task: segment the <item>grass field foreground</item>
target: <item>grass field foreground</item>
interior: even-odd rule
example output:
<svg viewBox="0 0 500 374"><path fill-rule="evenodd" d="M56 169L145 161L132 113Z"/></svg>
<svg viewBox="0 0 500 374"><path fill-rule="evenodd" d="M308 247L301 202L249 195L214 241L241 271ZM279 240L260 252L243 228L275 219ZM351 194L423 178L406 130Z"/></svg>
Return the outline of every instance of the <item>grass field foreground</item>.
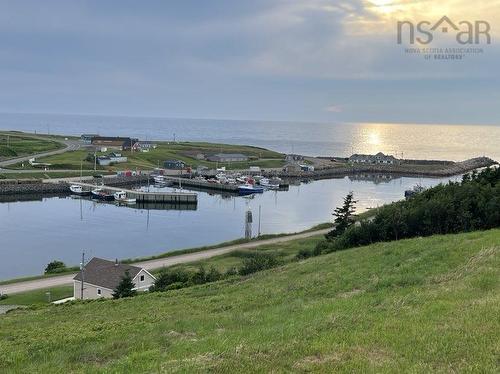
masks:
<svg viewBox="0 0 500 374"><path fill-rule="evenodd" d="M0 371L27 372L200 372L204 371L243 372L295 371L386 372L495 372L498 368L498 355L500 351L500 229L488 231L405 240L347 250L292 263L246 277L235 277L224 281L173 291L143 295L130 299L81 303L12 312L0 318Z"/></svg>

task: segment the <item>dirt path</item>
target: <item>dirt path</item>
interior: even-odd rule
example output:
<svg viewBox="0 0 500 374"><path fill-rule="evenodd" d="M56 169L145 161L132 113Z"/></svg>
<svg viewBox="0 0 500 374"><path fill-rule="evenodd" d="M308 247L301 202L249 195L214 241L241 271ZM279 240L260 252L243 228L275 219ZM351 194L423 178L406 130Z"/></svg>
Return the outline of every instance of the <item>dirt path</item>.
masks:
<svg viewBox="0 0 500 374"><path fill-rule="evenodd" d="M332 229L326 229L263 240L211 249L203 251L164 258L145 261L132 264L141 267L147 270L151 270L183 263L195 262L199 260L206 259L228 253L236 250L254 248L265 245L276 244L325 234ZM4 285L0 285L0 291L8 295L18 293L72 284L72 280L76 273L29 281L25 281Z"/></svg>

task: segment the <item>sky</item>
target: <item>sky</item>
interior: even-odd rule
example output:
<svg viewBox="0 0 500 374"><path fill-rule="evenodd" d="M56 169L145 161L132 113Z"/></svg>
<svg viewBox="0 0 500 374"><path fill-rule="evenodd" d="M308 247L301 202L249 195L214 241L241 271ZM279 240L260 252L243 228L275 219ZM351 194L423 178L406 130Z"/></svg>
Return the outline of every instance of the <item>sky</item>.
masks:
<svg viewBox="0 0 500 374"><path fill-rule="evenodd" d="M92 114L157 117L252 119L295 121L429 123L462 124L500 124L500 44L500 0L405 1L401 0L305 0L301 1L261 0L75 1L18 1L2 0L0 4L0 112ZM482 48L482 53L467 54L460 60L426 60L424 56L405 53L405 47L425 48L470 47L457 44L451 32L445 33L438 28L430 45L410 45L406 37L402 44L397 44L397 21L436 23L444 14L454 22L483 20L490 23L491 44L482 43L471 47Z"/></svg>

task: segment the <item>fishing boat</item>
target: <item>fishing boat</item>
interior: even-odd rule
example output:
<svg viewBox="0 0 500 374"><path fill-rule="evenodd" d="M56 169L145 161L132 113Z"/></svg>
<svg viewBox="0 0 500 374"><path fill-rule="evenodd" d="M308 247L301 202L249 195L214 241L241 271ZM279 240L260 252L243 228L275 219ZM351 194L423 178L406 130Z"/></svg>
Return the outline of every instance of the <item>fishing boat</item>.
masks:
<svg viewBox="0 0 500 374"><path fill-rule="evenodd" d="M252 184L243 184L245 185L241 185L238 187L238 191L240 195L246 195L258 193L262 193L264 192L264 188L260 186L256 186Z"/></svg>
<svg viewBox="0 0 500 374"><path fill-rule="evenodd" d="M114 193L114 200L120 203L129 204L134 204L136 203L136 199L131 198L127 198L127 195L125 191L119 191Z"/></svg>
<svg viewBox="0 0 500 374"><path fill-rule="evenodd" d="M161 175L155 175L153 178L155 183L159 183L160 184L165 183L166 179L165 180L165 176Z"/></svg>
<svg viewBox="0 0 500 374"><path fill-rule="evenodd" d="M99 199L97 200L113 201L114 199L114 195L103 190L104 189L98 188L93 190L92 191L92 198Z"/></svg>
<svg viewBox="0 0 500 374"><path fill-rule="evenodd" d="M91 192L87 190L84 190L82 186L78 185L71 185L69 188L72 194L82 196L87 196L91 194Z"/></svg>
<svg viewBox="0 0 500 374"><path fill-rule="evenodd" d="M268 189L279 189L279 183L275 183L275 182L267 178L261 178L259 182L260 185Z"/></svg>

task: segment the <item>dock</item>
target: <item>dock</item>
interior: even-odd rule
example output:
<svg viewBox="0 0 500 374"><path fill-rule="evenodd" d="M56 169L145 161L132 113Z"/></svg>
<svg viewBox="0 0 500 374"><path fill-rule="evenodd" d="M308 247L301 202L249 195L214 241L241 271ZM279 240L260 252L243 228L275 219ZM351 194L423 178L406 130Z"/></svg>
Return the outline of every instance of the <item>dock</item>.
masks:
<svg viewBox="0 0 500 374"><path fill-rule="evenodd" d="M210 183L211 182L201 180L184 178L174 177L165 176L165 180L179 186L194 187L200 189L205 189L212 190L229 192L238 193L239 186L234 184Z"/></svg>
<svg viewBox="0 0 500 374"><path fill-rule="evenodd" d="M97 187L112 192L117 192L122 191L126 192L128 198L135 198L137 202L143 203L168 204L197 204L197 194L192 192L149 192L125 189L124 188L107 186L108 185L97 186L93 184L81 182L72 182L72 184L81 186L90 190L94 189Z"/></svg>

